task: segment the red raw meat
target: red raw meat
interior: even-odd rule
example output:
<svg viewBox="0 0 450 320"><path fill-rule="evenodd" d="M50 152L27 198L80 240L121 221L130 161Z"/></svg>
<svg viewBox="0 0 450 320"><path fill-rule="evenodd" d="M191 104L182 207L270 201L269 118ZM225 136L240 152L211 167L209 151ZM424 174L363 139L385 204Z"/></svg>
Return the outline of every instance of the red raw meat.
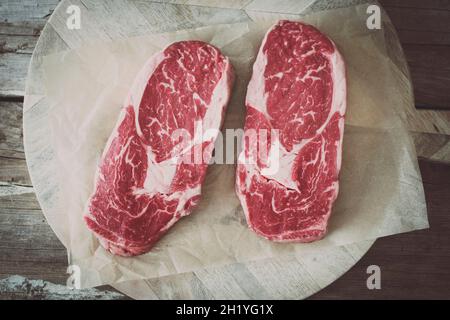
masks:
<svg viewBox="0 0 450 320"><path fill-rule="evenodd" d="M299 22L287 21L280 21L269 30L264 39L253 67L253 74L248 87L246 102L247 115L244 128L246 135L244 148L239 157L236 181L236 189L249 225L256 233L270 240L282 242L310 242L320 239L325 235L333 204L338 194L338 177L340 169L346 104L346 83L344 62L334 43L314 27ZM248 133L254 128L260 137L259 129L275 130L269 133L267 141L250 142Z"/></svg>
<svg viewBox="0 0 450 320"><path fill-rule="evenodd" d="M202 41L182 41L170 45L163 51L151 57L137 77L133 84L116 126L107 143L102 156L95 181L95 189L89 200L85 217L86 224L95 234L104 248L117 255L130 256L142 254L149 251L174 223L191 212L200 199L201 187L217 135L203 135L209 129L220 129L233 82L233 70L228 58L222 55L218 49ZM186 155L195 153L204 159L198 163L185 162ZM180 129L189 134L189 139L183 140L175 135Z"/></svg>

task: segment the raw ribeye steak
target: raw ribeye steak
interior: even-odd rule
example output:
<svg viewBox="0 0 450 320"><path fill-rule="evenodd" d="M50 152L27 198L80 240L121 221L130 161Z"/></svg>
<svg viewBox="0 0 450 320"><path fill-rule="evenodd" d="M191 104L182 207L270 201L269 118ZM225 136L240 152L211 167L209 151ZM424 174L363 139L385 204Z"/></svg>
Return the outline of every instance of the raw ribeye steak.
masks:
<svg viewBox="0 0 450 320"><path fill-rule="evenodd" d="M287 21L280 21L269 30L264 39L253 67L253 74L247 90L244 147L239 157L236 181L236 189L249 225L257 234L274 241L310 242L322 238L326 231L333 204L338 194L338 176L340 171L346 100L346 83L344 62L335 45L329 38L313 27L299 22ZM250 131L256 132L257 139L251 139ZM264 129L268 133L263 135Z"/></svg>
<svg viewBox="0 0 450 320"><path fill-rule="evenodd" d="M104 149L96 175L94 191L88 202L85 220L88 226L95 234L104 248L115 254L126 256L138 255L149 251L174 223L191 212L198 202L201 194L201 187L212 152L217 134L203 134L208 130L217 133L222 124L225 109L229 99L233 80L233 70L228 58L222 55L218 49L202 41L182 41L170 45L163 51L150 58L135 80L126 101L118 121Z"/></svg>

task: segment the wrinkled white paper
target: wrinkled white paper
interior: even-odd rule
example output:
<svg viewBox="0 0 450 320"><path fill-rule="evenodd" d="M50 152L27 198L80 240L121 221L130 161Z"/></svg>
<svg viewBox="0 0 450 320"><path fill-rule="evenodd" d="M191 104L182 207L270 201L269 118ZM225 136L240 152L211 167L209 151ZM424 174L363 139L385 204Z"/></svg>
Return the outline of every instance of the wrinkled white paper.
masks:
<svg viewBox="0 0 450 320"><path fill-rule="evenodd" d="M398 114L405 104L414 103L408 93L399 90L407 79L390 57L382 31L367 29L361 8L354 7L307 16L302 21L313 24L335 41L346 61L348 86L348 105L345 128L342 171L340 177L340 192L330 221L328 234L323 240L309 244L285 244L271 242L258 236L247 228L243 213L234 191L235 165L213 165L209 166L200 205L191 215L179 221L163 239L147 254L131 258L115 256L105 251L87 228L82 218L87 200L93 190L94 176L101 153L116 121L126 95L134 77L149 57L174 41L190 39L204 40L220 48L225 55L229 56L236 71L236 80L231 101L227 110L224 128L242 128L245 114L244 106L246 87L251 75L251 69L264 33L274 21L221 25L173 33L132 38L127 40L92 45L46 57L44 61L45 85L52 107L49 123L53 131L52 143L57 153L58 165L54 172L59 176L61 189L60 211L46 214L57 214L61 225L55 226L69 252L70 264L81 267L81 286L87 287L162 276L192 271L204 267L292 254L299 255L316 252L325 246L337 246L428 227L423 189L414 148Z"/></svg>

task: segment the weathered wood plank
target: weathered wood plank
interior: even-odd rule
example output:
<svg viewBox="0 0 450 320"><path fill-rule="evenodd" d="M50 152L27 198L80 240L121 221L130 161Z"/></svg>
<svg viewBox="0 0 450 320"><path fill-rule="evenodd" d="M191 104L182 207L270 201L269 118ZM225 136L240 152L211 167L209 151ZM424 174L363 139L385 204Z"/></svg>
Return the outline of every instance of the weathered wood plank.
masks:
<svg viewBox="0 0 450 320"><path fill-rule="evenodd" d="M23 37L37 37L40 35L41 31L45 25L46 21L45 18L41 20L25 21L12 22L0 21L0 36ZM14 41L21 42L20 38Z"/></svg>
<svg viewBox="0 0 450 320"><path fill-rule="evenodd" d="M53 11L60 0L38 0L40 1L32 0L9 0L0 2L0 21L8 22L25 21L32 21L44 19L48 18Z"/></svg>
<svg viewBox="0 0 450 320"><path fill-rule="evenodd" d="M5 196L33 192L24 153L23 145L22 126L22 103L14 102L8 102L0 101L0 119L3 119L0 123L0 196Z"/></svg>
<svg viewBox="0 0 450 320"><path fill-rule="evenodd" d="M29 250L18 248L15 255L7 254L11 251L5 253L5 259L1 259L2 266L0 275L0 279L8 277L12 275L18 274L35 279L44 279L55 283L62 284L66 282L68 275L66 272L67 268L67 259L65 250L48 249L48 250L37 249ZM0 248L0 252L5 249ZM23 259L18 255L23 255Z"/></svg>
<svg viewBox="0 0 450 320"><path fill-rule="evenodd" d="M59 241L45 220L34 193L27 193L0 197L0 265L2 266L0 270L0 278L20 273L28 277L40 278L45 275L47 280L56 281L66 277L64 274L67 267L67 255L66 250Z"/></svg>
<svg viewBox="0 0 450 320"><path fill-rule="evenodd" d="M23 97L26 77L26 70L27 70L31 55L26 54L4 53L1 56L3 61L0 64L0 99L11 99L16 98Z"/></svg>
<svg viewBox="0 0 450 320"><path fill-rule="evenodd" d="M0 120L1 118L0 127L0 162L2 157L24 159L23 137L22 132L22 103L16 102L6 102L0 101ZM5 181L1 178L0 176L0 181Z"/></svg>
<svg viewBox="0 0 450 320"><path fill-rule="evenodd" d="M4 34L0 34L0 54L8 53L27 54L32 54L32 53L37 41L37 37L34 35L26 35Z"/></svg>
<svg viewBox="0 0 450 320"><path fill-rule="evenodd" d="M34 193L33 193L31 188L28 188L28 192L24 193L16 194L12 194L4 196L0 196L0 203L1 213L8 209L23 210L31 209L32 210L40 210L39 204Z"/></svg>
<svg viewBox="0 0 450 320"><path fill-rule="evenodd" d="M60 0L47 0L43 1L27 0L21 1L17 0L0 2L0 100L22 98L24 95L25 83L28 67L32 52L35 46L40 33L46 21Z"/></svg>
<svg viewBox="0 0 450 320"><path fill-rule="evenodd" d="M25 159L21 159L4 157L0 156L0 182L5 182L13 185L26 186L32 186L31 182L26 164Z"/></svg>
<svg viewBox="0 0 450 320"><path fill-rule="evenodd" d="M0 299L18 298L23 299L51 299L55 298L62 299L111 299L116 296L116 290L107 286L102 287L101 290L83 290L67 291L64 286L68 276L66 272L67 266L67 252L47 223L40 209L34 194L30 193L23 195L13 195L9 197L0 197L0 280L0 295ZM42 290L42 280L34 281L23 279L29 290L25 292L23 286L13 286L11 281L15 278L3 279L19 273L23 276L34 279L45 279L46 290ZM46 281L62 285L56 287ZM125 298L122 294L117 294L121 299ZM17 205L7 206L12 203ZM106 292L102 290L111 290Z"/></svg>
<svg viewBox="0 0 450 320"><path fill-rule="evenodd" d="M4 299L39 300L43 299L50 300L59 300L63 299L68 300L89 300L93 299L98 300L119 300L128 299L123 295L114 291L102 291L98 289L90 289L76 290L70 289L64 285L58 285L47 281L39 280L32 280L19 276L12 276L2 280L0 280L0 291L2 294L1 298Z"/></svg>
<svg viewBox="0 0 450 320"><path fill-rule="evenodd" d="M20 98L24 96L25 82L29 63L40 33L45 24L45 20L38 20L31 22L0 22L0 99Z"/></svg>

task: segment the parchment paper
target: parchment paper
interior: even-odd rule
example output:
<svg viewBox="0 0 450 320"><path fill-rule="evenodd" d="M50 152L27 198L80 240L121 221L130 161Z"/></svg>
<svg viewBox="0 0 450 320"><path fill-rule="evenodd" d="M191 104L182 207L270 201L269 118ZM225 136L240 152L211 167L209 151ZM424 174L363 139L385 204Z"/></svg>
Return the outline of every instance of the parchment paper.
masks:
<svg viewBox="0 0 450 320"><path fill-rule="evenodd" d="M407 132L399 117L400 110L413 103L408 90L403 91L405 76L389 56L382 30L367 30L365 7L354 7L305 16L302 21L313 24L335 41L346 61L348 85L348 106L346 120L339 197L334 207L328 234L323 240L309 244L283 244L270 242L258 236L247 228L243 213L234 191L235 165L210 165L203 189L203 196L199 208L176 224L166 236L147 254L132 258L114 256L105 251L85 225L82 219L86 202L93 189L94 176L101 153L115 123L132 80L144 63L153 53L178 40L195 39L206 41L218 47L231 59L237 74L232 99L228 107L224 128L242 128L245 113L244 106L246 87L251 74L252 65L264 34L274 21L214 26L168 34L152 35L93 45L45 57L44 68L47 97L53 102L49 123L53 132L52 144L57 152L58 166L54 169L60 180L60 210L54 218L62 224L56 227L69 253L69 263L81 267L81 287L87 287L162 276L192 271L204 267L292 254L301 255L317 252L326 246L342 245L428 227L423 189L414 148Z"/></svg>

